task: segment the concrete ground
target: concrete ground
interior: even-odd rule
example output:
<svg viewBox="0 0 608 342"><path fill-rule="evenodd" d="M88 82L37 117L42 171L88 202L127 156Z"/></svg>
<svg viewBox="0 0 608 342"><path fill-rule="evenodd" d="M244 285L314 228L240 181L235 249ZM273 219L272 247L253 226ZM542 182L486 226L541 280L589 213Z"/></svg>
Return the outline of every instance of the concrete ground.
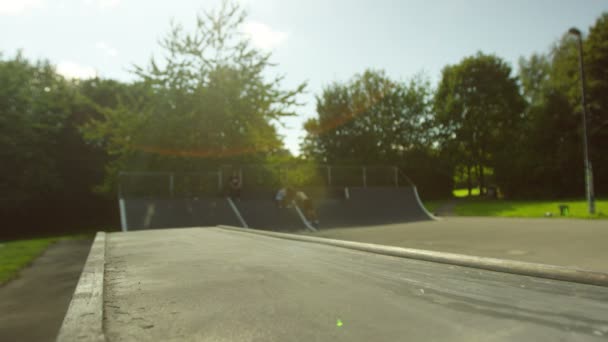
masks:
<svg viewBox="0 0 608 342"><path fill-rule="evenodd" d="M608 239L608 225L606 221L594 220L559 219L479 218L444 217L440 220L368 227L321 230L315 236L412 248L532 262L579 268L596 271L608 272L608 249L605 244Z"/></svg>
<svg viewBox="0 0 608 342"><path fill-rule="evenodd" d="M104 330L108 341L396 341L400 340L497 341L531 340L536 341L563 341L604 340L608 334L608 288L513 275L361 252L318 244L288 240L214 228L195 228L107 234L104 291Z"/></svg>
<svg viewBox="0 0 608 342"><path fill-rule="evenodd" d="M0 341L55 341L74 291L91 245L91 240L68 240L58 242L52 245L29 267L21 271L19 277L0 287Z"/></svg>

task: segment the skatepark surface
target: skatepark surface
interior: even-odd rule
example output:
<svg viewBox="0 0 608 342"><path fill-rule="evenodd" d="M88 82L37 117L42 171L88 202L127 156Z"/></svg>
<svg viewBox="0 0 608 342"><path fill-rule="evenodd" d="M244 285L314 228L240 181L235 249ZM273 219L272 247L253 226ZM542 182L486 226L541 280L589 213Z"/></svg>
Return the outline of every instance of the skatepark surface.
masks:
<svg viewBox="0 0 608 342"><path fill-rule="evenodd" d="M608 272L604 262L608 256L602 244L608 237L600 222L573 220L454 218L435 220L420 203L415 187L385 188L307 189L315 204L321 224L319 232L306 232L307 226L295 208L277 208L272 192L245 192L239 200L216 197L155 199L154 198L125 199L125 218L131 231L98 235L62 329L59 341L68 341L76 335L99 341L200 341L367 341L432 340L466 341L557 340L580 341L604 340L608 335L608 289L607 274L563 269L551 266L517 265L504 259L533 262ZM438 251L497 258L485 260L453 255L454 260L473 260L472 264L421 258L345 246L343 241L331 246L319 241L323 237L377 244L373 249L391 249L385 245L420 249L424 255ZM214 227L198 228L172 228L212 226L225 225L297 233L284 235L247 229ZM551 272L575 275L557 278Z"/></svg>
<svg viewBox="0 0 608 342"><path fill-rule="evenodd" d="M414 222L403 224L395 224L322 230L313 236L428 250L547 264L584 269L608 273L608 249L605 244L608 239L607 222L602 220L547 219L461 217L447 217L439 220Z"/></svg>
<svg viewBox="0 0 608 342"><path fill-rule="evenodd" d="M105 249L105 274L103 280L103 329L107 341L201 341L385 341L408 340L491 341L533 340L537 341L601 341L608 337L608 288L475 269L381 255L312 243L288 240L217 228L192 228L107 234Z"/></svg>

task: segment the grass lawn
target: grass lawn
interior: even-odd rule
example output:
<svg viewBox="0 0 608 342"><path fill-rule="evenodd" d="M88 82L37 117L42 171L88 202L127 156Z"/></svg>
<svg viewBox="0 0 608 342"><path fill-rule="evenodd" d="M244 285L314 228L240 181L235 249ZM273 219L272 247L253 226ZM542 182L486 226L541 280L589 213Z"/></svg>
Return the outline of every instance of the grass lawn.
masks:
<svg viewBox="0 0 608 342"><path fill-rule="evenodd" d="M608 219L608 199L596 200L596 214L592 216L587 215L587 204L585 200L544 201L520 201L498 200L464 200L458 203L454 209L455 214L461 216L486 216L509 217L545 217L545 213L552 213L553 217L559 217L559 204L565 204L569 206L569 215L566 217L575 218L599 218Z"/></svg>
<svg viewBox="0 0 608 342"><path fill-rule="evenodd" d="M0 284L1 284L9 280L15 276L19 270L27 265L35 258L41 254L51 243L55 242L59 238L43 238L39 239L22 240L0 243Z"/></svg>
<svg viewBox="0 0 608 342"><path fill-rule="evenodd" d="M4 242L0 242L0 284L2 284L13 278L20 270L31 262L37 257L42 254L49 245L61 239L77 239L89 237L89 235L83 234L60 237L52 237L24 240L20 240Z"/></svg>
<svg viewBox="0 0 608 342"><path fill-rule="evenodd" d="M453 190L453 196L457 198L467 197L468 195L468 189L464 188L465 189L457 189ZM479 188L472 188L471 192L471 196L479 196L480 193Z"/></svg>

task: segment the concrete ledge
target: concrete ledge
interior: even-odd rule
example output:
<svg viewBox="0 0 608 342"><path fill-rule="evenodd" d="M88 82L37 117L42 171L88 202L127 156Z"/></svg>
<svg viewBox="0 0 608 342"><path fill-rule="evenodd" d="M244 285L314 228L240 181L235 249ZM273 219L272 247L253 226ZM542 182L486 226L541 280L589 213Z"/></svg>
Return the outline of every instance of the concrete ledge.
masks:
<svg viewBox="0 0 608 342"><path fill-rule="evenodd" d="M556 266L499 259L433 251L413 249L331 239L292 234L238 228L227 226L219 226L220 228L231 231L255 234L278 238L328 245L378 254L448 264L481 269L492 271L522 275L557 280L608 287L608 274L577 269Z"/></svg>
<svg viewBox="0 0 608 342"><path fill-rule="evenodd" d="M103 330L103 293L104 277L105 257L106 235L104 232L98 232L93 243L68 309L57 338L58 342L82 340L104 342L105 338Z"/></svg>

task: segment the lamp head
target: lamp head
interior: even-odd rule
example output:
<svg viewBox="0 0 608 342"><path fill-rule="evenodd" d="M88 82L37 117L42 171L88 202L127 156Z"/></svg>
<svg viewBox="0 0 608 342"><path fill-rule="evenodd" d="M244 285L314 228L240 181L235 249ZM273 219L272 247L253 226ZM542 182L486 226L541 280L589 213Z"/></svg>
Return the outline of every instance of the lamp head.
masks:
<svg viewBox="0 0 608 342"><path fill-rule="evenodd" d="M579 37L579 39L582 35L580 30L575 27L573 27L569 29L568 33Z"/></svg>

